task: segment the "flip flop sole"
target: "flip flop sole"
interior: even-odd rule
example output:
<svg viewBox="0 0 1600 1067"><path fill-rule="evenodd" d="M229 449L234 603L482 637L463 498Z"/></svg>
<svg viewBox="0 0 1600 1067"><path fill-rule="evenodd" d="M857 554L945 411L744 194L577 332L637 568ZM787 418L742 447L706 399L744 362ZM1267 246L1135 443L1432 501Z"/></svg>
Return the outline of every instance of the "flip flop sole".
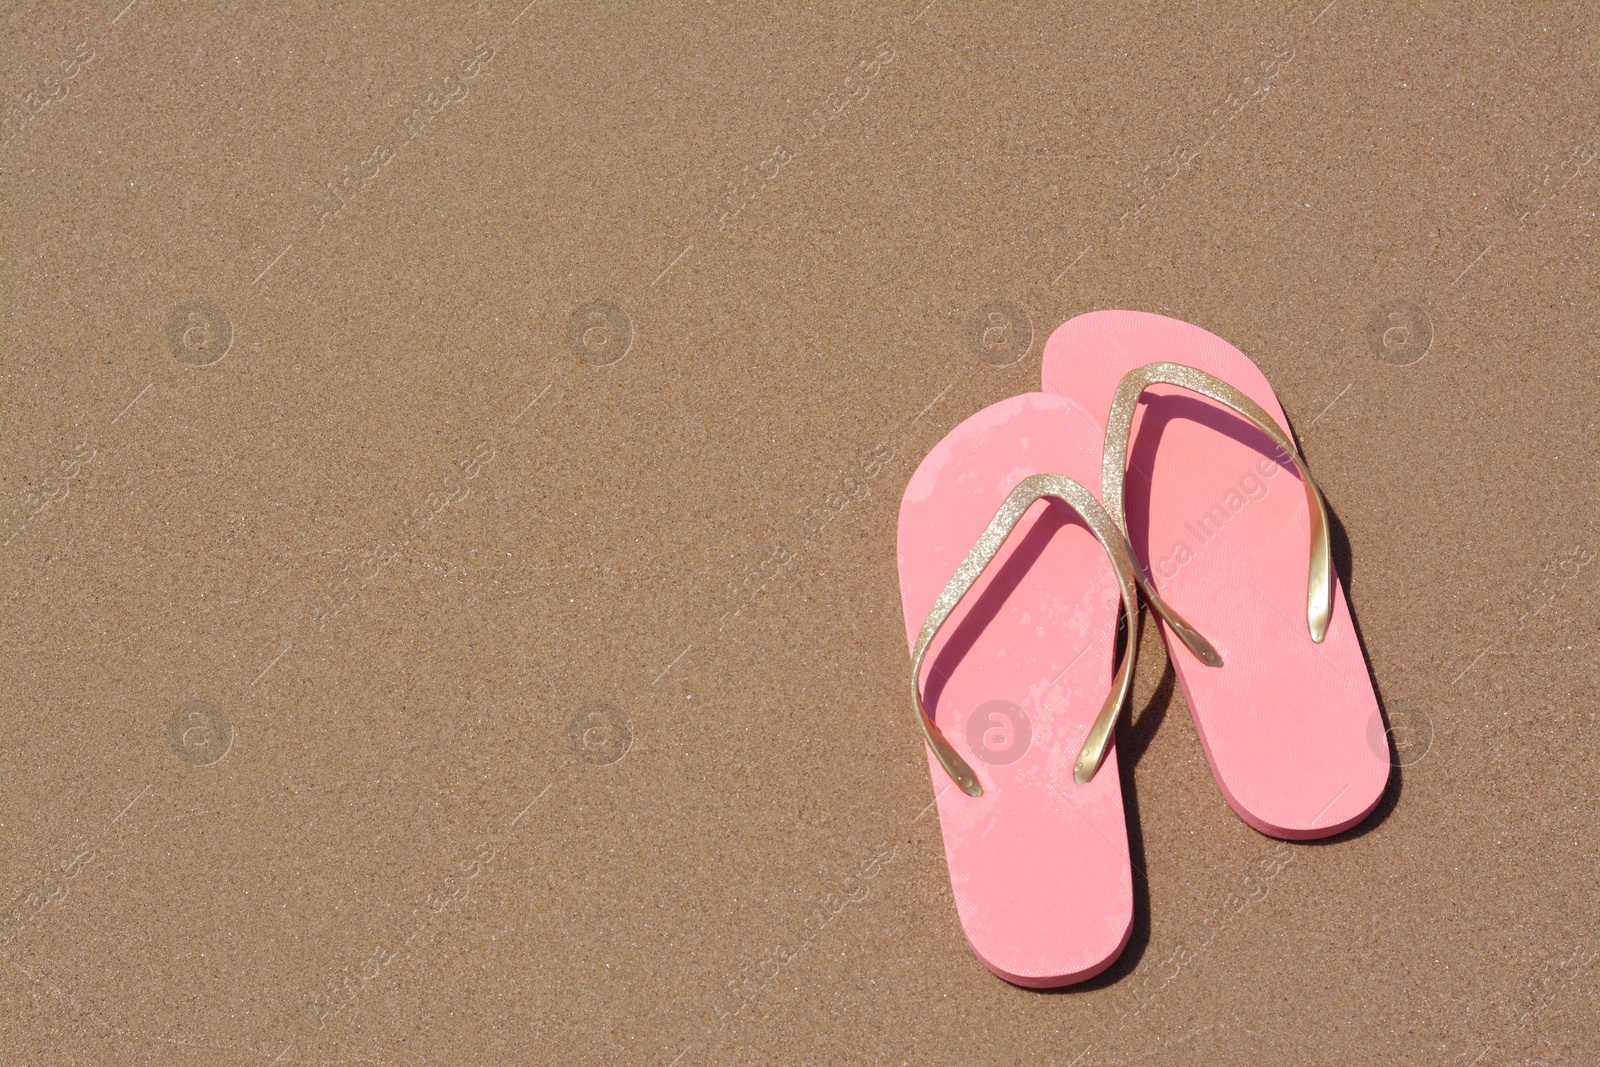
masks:
<svg viewBox="0 0 1600 1067"><path fill-rule="evenodd" d="M1160 385L1147 391L1134 420L1129 446L1125 494L1130 545L1161 597L1217 647L1225 666L1208 669L1168 634L1168 649L1212 771L1228 803L1248 824L1273 837L1304 840L1331 836L1359 823L1377 805L1391 772L1386 732L1342 587L1336 585L1333 616L1323 643L1311 642L1305 618L1309 523L1303 489L1293 465L1264 433L1221 404L1176 387ZM1073 398L1104 428L1116 387L1127 372L1158 360L1184 364L1224 379L1259 403L1287 433L1288 423L1266 377L1240 350L1201 328L1159 315L1128 311L1103 311L1077 316L1053 332L1043 353L1045 391Z"/></svg>
<svg viewBox="0 0 1600 1067"><path fill-rule="evenodd" d="M925 702L940 730L976 772L985 793L968 797L929 754L929 762L957 910L971 947L991 972L1016 985L1046 989L1088 979L1111 965L1126 944L1132 928L1131 868L1115 749L1088 786L1074 784L1073 763L1110 686L1119 594L1114 569L1099 543L1073 510L1056 501L1034 504L932 644L922 672ZM907 639L912 648L939 594L1015 485L1035 473L1064 473L1098 495L1101 436L1083 410L1065 398L1033 392L984 408L953 429L925 458L908 484L899 515L897 551Z"/></svg>

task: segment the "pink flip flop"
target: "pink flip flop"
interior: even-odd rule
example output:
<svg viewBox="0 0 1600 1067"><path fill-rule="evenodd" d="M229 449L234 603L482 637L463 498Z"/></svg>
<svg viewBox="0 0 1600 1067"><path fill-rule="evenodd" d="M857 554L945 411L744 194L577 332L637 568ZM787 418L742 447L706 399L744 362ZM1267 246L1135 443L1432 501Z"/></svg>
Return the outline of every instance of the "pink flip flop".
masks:
<svg viewBox="0 0 1600 1067"><path fill-rule="evenodd" d="M1144 581L1211 640L1222 662L1213 668L1179 645L1168 619L1161 617L1171 659L1214 775L1228 803L1249 825L1266 834L1295 841L1332 836L1362 821L1378 803L1391 771L1386 734L1362 651L1330 558L1325 506L1293 443L1288 423L1265 376L1240 350L1201 328L1163 316L1131 311L1101 311L1075 317L1053 332L1042 355L1044 388L1077 401L1105 429L1101 499L1126 532Z"/></svg>
<svg viewBox="0 0 1600 1067"><path fill-rule="evenodd" d="M1111 729L1130 688L1137 631L1113 679L1113 657L1119 606L1137 626L1137 581L1124 539L1091 490L1101 474L1102 433L1075 402L1033 392L985 408L954 428L924 459L906 488L899 516L897 552L916 713L925 740L958 915L974 952L993 973L1017 985L1044 989L1086 980L1108 967L1122 951L1132 930L1132 887L1125 819Z"/></svg>

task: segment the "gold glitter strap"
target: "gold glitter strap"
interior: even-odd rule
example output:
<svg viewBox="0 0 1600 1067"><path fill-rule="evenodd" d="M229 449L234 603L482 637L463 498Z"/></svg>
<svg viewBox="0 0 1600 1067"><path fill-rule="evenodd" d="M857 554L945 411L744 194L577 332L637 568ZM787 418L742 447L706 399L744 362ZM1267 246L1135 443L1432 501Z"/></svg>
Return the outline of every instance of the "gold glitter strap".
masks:
<svg viewBox="0 0 1600 1067"><path fill-rule="evenodd" d="M1112 402L1105 443L1102 487L1105 507L1126 532L1124 496L1125 466L1133 416L1141 395L1153 384L1162 383L1188 389L1228 406L1267 434L1295 463L1304 485L1310 520L1310 554L1308 578L1307 621L1313 642L1323 641L1333 612L1333 577L1326 505L1292 439L1258 403L1223 380L1187 365L1158 361L1129 372L1121 381ZM1140 586L1162 617L1181 635L1193 630L1162 604L1140 568ZM1184 637L1192 651L1195 647Z"/></svg>
<svg viewBox="0 0 1600 1067"><path fill-rule="evenodd" d="M1091 493L1069 477L1049 473L1032 475L1016 486L939 596L920 633L913 652L912 675L914 709L925 740L947 773L969 796L980 797L984 792L971 768L951 746L926 711L921 692L921 665L936 633L994 557L1029 507L1042 497L1051 496L1069 505L1082 517L1106 551L1115 569L1129 626L1127 648L1108 695L1085 740L1075 765L1074 778L1079 785L1089 783L1104 761L1117 715L1128 698L1137 646L1137 570L1121 532Z"/></svg>

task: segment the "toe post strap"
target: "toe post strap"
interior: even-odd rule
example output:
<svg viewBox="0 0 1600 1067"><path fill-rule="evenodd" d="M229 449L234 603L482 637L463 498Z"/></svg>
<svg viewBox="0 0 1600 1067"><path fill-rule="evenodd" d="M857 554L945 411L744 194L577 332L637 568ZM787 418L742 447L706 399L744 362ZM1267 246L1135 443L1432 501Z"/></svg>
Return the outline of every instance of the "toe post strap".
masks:
<svg viewBox="0 0 1600 1067"><path fill-rule="evenodd" d="M1040 473L1023 480L1011 491L995 516L939 595L921 630L912 654L912 681L914 710L924 739L952 780L970 797L983 796L983 788L969 764L955 751L928 713L923 701L921 681L923 659L942 625L967 594L1032 504L1045 496L1059 500L1078 512L1105 550L1116 573L1123 605L1131 628L1137 619L1138 589L1142 580L1119 526L1086 488L1065 475ZM1105 759L1118 713L1128 700L1138 641L1130 640L1109 692L1089 732L1075 764L1074 779L1079 785L1089 783Z"/></svg>
<svg viewBox="0 0 1600 1067"><path fill-rule="evenodd" d="M1308 569L1307 624L1313 642L1323 642L1333 613L1334 574L1329 534L1329 521L1325 502L1293 440L1266 410L1243 392L1219 378L1198 369L1173 362L1155 362L1128 372L1119 384L1110 408L1103 460L1102 491L1105 507L1122 531L1127 532L1124 487L1127 451L1133 418L1141 395L1152 385L1165 384L1187 389L1227 406L1259 428L1294 462L1304 486L1310 522L1310 547ZM1141 587L1154 608L1191 651L1210 666L1221 666L1221 659L1204 639L1160 600L1141 570L1139 576Z"/></svg>

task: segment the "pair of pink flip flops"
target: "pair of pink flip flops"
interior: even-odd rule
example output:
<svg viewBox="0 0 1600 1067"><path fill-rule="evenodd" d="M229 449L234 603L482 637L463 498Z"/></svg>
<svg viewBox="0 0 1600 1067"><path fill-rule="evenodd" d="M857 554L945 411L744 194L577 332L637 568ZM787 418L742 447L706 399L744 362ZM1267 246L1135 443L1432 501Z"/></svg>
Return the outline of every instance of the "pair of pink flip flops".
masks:
<svg viewBox="0 0 1600 1067"><path fill-rule="evenodd" d="M1090 979L1117 959L1132 932L1132 877L1112 727L1131 685L1140 595L1154 610L1214 776L1231 808L1261 833L1294 841L1328 837L1357 824L1375 808L1388 780L1390 764L1383 722L1347 604L1330 561L1327 511L1298 454L1284 414L1262 372L1234 346L1193 325L1145 312L1101 311L1076 317L1053 332L1043 353L1043 391L1016 396L978 412L953 429L923 460L905 491L898 525L898 560L918 719L924 733L958 914L972 947L989 970L1017 985L1046 989ZM1113 663L1120 609L1131 635L1119 666Z"/></svg>

